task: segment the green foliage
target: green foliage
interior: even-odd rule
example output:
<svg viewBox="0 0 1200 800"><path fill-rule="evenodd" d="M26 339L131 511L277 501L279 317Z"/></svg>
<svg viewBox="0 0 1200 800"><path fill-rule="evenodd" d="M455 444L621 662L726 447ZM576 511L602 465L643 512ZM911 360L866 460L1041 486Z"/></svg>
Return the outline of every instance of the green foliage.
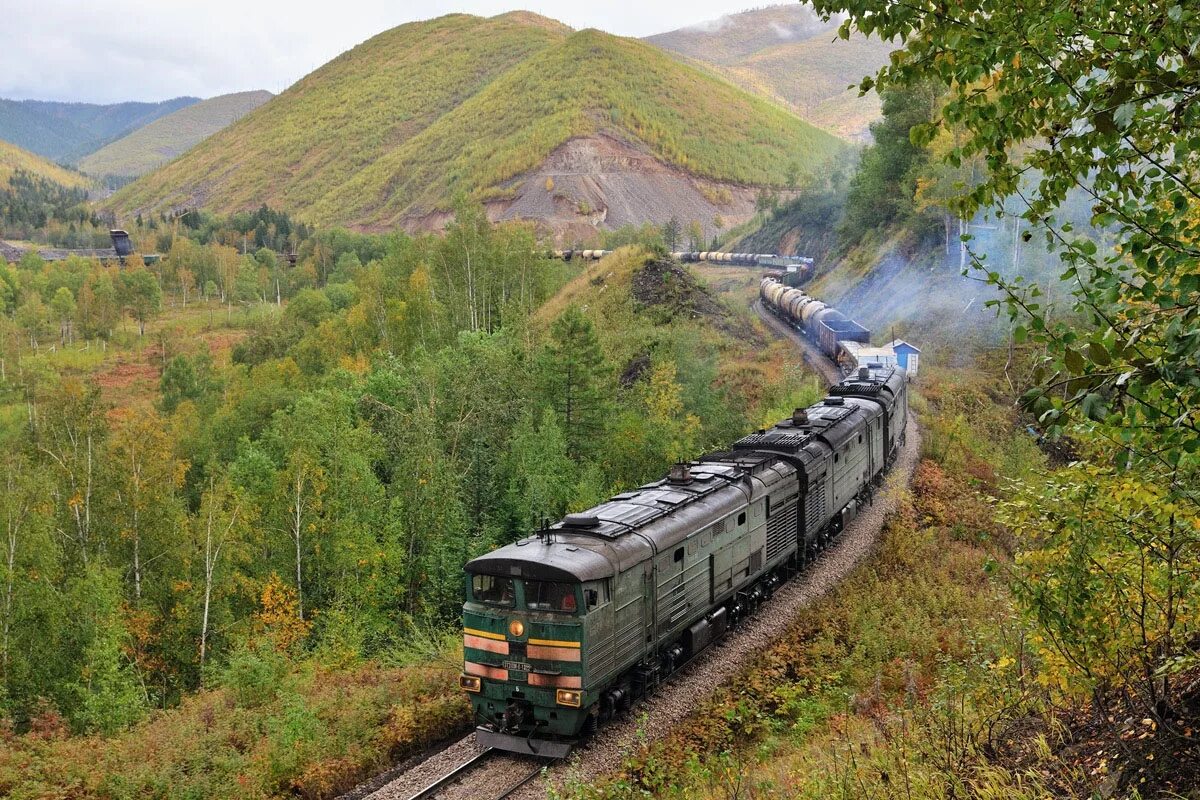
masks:
<svg viewBox="0 0 1200 800"><path fill-rule="evenodd" d="M164 412L169 413L174 412L182 402L187 401L200 408L205 408L215 392L219 387L219 383L213 373L214 369L212 358L208 353L195 356L179 355L172 359L163 370L160 380L161 406Z"/></svg>
<svg viewBox="0 0 1200 800"><path fill-rule="evenodd" d="M890 224L903 224L914 226L919 222L914 199L917 178L929 159L924 145L913 142L909 132L916 126L928 125L940 107L940 92L934 84L928 83L917 87L889 89L883 93L883 119L870 126L874 143L863 151L858 171L852 177L839 227L844 243L853 243L867 234Z"/></svg>
<svg viewBox="0 0 1200 800"><path fill-rule="evenodd" d="M1102 4L1081 11L1053 1L1037 9L998 4L941 14L867 2L818 4L831 10L850 10L859 28L908 37L919 31L910 54L880 75L890 85L934 78L954 86L940 124L963 126L971 133L947 156L953 163L977 155L987 160L988 178L960 201L964 210L982 207L1020 191L1028 206L1019 212L1061 252L1067 269L1063 279L1075 281L1075 309L1091 326L1084 335L1048 318L1036 287L1005 283L1012 317L1023 322L1022 331L1047 347L1050 355L1037 383L1043 388L1057 375L1069 389L1065 401L1040 392L1039 416L1052 428L1063 415L1107 424L1107 434L1170 470L1181 455L1153 457L1138 442L1142 436L1160 452L1182 453L1183 440L1196 438L1187 409L1195 407L1181 364L1194 355L1194 343L1173 333L1194 326L1194 248L1197 226L1194 159L1174 157L1194 110L1180 88L1193 82L1195 66L1180 54L1188 49L1196 13L1181 6L1155 6L1129 13ZM1054 226L1053 213L1076 186L1093 197L1093 224L1116 229L1121 246L1113 252L1101 253L1094 240ZM1173 77L1162 91L1142 91L1165 72ZM1039 171L1036 182L1027 189L1019 177L1031 168ZM976 84L990 74L989 92L976 91Z"/></svg>
<svg viewBox="0 0 1200 800"><path fill-rule="evenodd" d="M119 282L123 304L132 316L139 324L139 332L144 336L146 323L162 309L162 293L160 285L154 275L144 268L131 267L121 273Z"/></svg>
<svg viewBox="0 0 1200 800"><path fill-rule="evenodd" d="M220 677L220 683L227 688L238 705L245 708L254 708L263 706L276 698L280 685L291 669L286 655L280 651L268 639L259 639L244 645L231 653Z"/></svg>
<svg viewBox="0 0 1200 800"><path fill-rule="evenodd" d="M78 226L98 226L99 220L87 206L88 192L91 182L84 176L49 162L0 140L0 236L17 239L31 238L38 231L53 225L57 233L69 227L73 234ZM90 241L73 240L60 243L75 246L90 246Z"/></svg>
<svg viewBox="0 0 1200 800"><path fill-rule="evenodd" d="M1039 632L1034 641L1044 660L1040 680L1068 694L1104 699L1115 688L1135 692L1142 707L1164 713L1171 700L1175 676L1196 666L1192 642L1200 620L1197 565L1200 561L1200 533L1186 503L1171 499L1170 489L1094 466L1077 464L1035 483L1022 484L1018 493L1002 507L1002 518L1012 528L1031 532L1028 550L1018 556L1015 571L1015 592Z"/></svg>
<svg viewBox="0 0 1200 800"><path fill-rule="evenodd" d="M233 247L180 236L154 272L133 264L120 271L78 259L52 264L33 258L14 269L18 320L0 319L7 372L0 525L17 524L12 540L0 531L0 711L15 731L0 754L0 787L18 796L47 793L46 786L74 785L115 796L192 792L210 797L335 792L353 777L469 722L453 680L457 653L426 655L413 672L379 678L377 663L412 663L414 648L459 617L465 560L532 532L544 519L593 504L617 489L660 476L668 463L725 443L754 425L766 400L787 395L794 375L776 371L753 329L694 282L641 250L623 249L590 274L542 256L527 228L488 226L480 210L464 205L446 237L368 236L333 230L306 239L296 268L266 252L245 258ZM78 323L110 339L39 355L27 337L47 325L50 299L76 296ZM257 304L244 332L227 323L238 279L252 266L278 275L287 303ZM121 303L147 279L166 289L167 320L148 319L145 338L122 323ZM41 730L103 731L108 745L75 735L42 747ZM226 300L184 299L203 275ZM576 401L569 416L579 456L575 459L561 399L569 386ZM126 367L144 377L141 391L113 385ZM146 708L166 710L139 722Z"/></svg>
<svg viewBox="0 0 1200 800"><path fill-rule="evenodd" d="M113 572L100 568L93 568L85 573L72 590L73 605L84 614L75 621L82 651L81 676L79 681L69 689L77 709L74 716L77 726L84 730L110 735L129 726L144 714L147 699L126 656L127 634L120 617L120 585Z"/></svg>
<svg viewBox="0 0 1200 800"><path fill-rule="evenodd" d="M513 510L512 527L517 530L537 530L550 520L560 517L565 513L575 490L573 479L576 469L568 451L568 444L554 410L546 409L535 428L532 414L523 415L513 433L505 470L509 476L506 501Z"/></svg>
<svg viewBox="0 0 1200 800"><path fill-rule="evenodd" d="M841 142L772 104L754 97L713 76L677 62L647 44L590 30L573 33L557 23L530 15L509 14L487 19L458 15L403 26L381 34L317 70L265 106L207 140L176 161L120 191L110 205L125 211L193 205L202 185L206 204L225 213L267 201L317 223L385 226L452 206L457 195L467 195L480 202L512 193L510 181L538 166L557 147L575 136L605 133L642 143L660 158L695 174L720 180L782 186L793 161L813 169L841 153ZM237 152L244 166L232 172L222 167L230 152Z"/></svg>

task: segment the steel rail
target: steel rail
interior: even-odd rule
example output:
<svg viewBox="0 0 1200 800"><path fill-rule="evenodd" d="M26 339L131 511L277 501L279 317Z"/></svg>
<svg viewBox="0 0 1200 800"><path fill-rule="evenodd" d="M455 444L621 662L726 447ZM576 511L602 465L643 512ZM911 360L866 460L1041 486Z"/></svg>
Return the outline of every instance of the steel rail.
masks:
<svg viewBox="0 0 1200 800"><path fill-rule="evenodd" d="M517 782L512 785L496 798L496 800L504 800L541 774L546 764L540 764L529 774Z"/></svg>
<svg viewBox="0 0 1200 800"><path fill-rule="evenodd" d="M457 779L493 754L493 748L487 748L425 787L409 797L408 800L426 800Z"/></svg>

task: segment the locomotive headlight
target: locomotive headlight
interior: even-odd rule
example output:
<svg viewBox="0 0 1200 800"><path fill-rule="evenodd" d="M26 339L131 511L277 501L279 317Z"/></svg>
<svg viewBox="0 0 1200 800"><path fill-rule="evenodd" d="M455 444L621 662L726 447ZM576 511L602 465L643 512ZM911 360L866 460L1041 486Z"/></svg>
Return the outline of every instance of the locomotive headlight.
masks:
<svg viewBox="0 0 1200 800"><path fill-rule="evenodd" d="M515 638L519 638L523 636L525 631L525 627L522 621L518 620L514 620L510 622L509 629L510 634Z"/></svg>
<svg viewBox="0 0 1200 800"><path fill-rule="evenodd" d="M464 674L459 677L460 688L468 692L477 693L481 691L481 678Z"/></svg>
<svg viewBox="0 0 1200 800"><path fill-rule="evenodd" d="M578 708L581 704L581 692L573 690L558 689L556 693L556 701L558 705L574 707Z"/></svg>

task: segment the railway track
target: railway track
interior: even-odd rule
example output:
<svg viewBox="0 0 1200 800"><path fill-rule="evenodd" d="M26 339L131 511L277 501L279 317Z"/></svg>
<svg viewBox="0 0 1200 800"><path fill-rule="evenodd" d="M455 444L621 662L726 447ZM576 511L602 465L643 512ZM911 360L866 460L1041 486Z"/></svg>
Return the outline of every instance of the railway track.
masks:
<svg viewBox="0 0 1200 800"><path fill-rule="evenodd" d="M493 748L488 748L480 752L464 763L447 772L446 774L410 796L407 800L428 800L435 797L440 790L462 778L475 767L482 762L491 758L494 752Z"/></svg>
<svg viewBox="0 0 1200 800"><path fill-rule="evenodd" d="M363 797L369 800L505 800L540 776L550 760L519 756L489 748L478 750L460 749L473 735L430 758L428 762L441 762L438 770L414 770L417 774L402 775ZM414 791L413 785L421 787Z"/></svg>

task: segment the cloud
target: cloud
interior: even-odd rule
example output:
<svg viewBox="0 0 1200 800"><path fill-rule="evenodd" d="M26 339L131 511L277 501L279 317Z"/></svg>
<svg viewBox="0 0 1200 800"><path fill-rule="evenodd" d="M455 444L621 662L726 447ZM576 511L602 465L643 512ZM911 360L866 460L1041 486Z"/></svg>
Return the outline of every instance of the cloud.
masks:
<svg viewBox="0 0 1200 800"><path fill-rule="evenodd" d="M662 0L658 3L598 4L591 0L422 0L400 4L391 0L343 0L338 3L296 3L283 0L170 0L100 0L89 4L72 0L3 0L5 29L11 32L0 51L0 97L100 102L164 99L183 95L208 96L247 89L266 89L278 92L342 52L384 30L403 23L459 11L487 16L522 7L563 21L576 28L596 27L623 35L643 36L677 28L699 17L717 16L739 10L744 0Z"/></svg>

